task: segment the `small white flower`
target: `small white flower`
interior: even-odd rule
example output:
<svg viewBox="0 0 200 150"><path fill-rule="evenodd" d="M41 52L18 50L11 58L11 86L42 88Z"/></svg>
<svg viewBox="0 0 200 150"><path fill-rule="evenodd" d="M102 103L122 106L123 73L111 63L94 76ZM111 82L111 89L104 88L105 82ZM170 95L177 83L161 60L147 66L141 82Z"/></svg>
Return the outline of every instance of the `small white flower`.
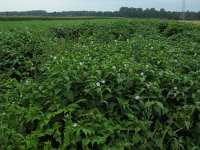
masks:
<svg viewBox="0 0 200 150"><path fill-rule="evenodd" d="M28 85L30 83L27 79L26 81L26 85Z"/></svg>
<svg viewBox="0 0 200 150"><path fill-rule="evenodd" d="M15 70L14 66L12 69L13 70Z"/></svg>
<svg viewBox="0 0 200 150"><path fill-rule="evenodd" d="M178 96L177 95L177 93L174 93L174 97Z"/></svg>
<svg viewBox="0 0 200 150"><path fill-rule="evenodd" d="M127 64L124 64L124 67L127 67Z"/></svg>
<svg viewBox="0 0 200 150"><path fill-rule="evenodd" d="M135 96L135 99L138 100L140 99L140 96Z"/></svg>
<svg viewBox="0 0 200 150"><path fill-rule="evenodd" d="M77 123L73 123L73 127L77 127Z"/></svg>
<svg viewBox="0 0 200 150"><path fill-rule="evenodd" d="M105 84L105 80L102 80L101 83L104 84Z"/></svg>
<svg viewBox="0 0 200 150"><path fill-rule="evenodd" d="M57 58L58 57L54 56L53 59L56 60Z"/></svg>
<svg viewBox="0 0 200 150"><path fill-rule="evenodd" d="M78 63L81 65L83 65L83 62Z"/></svg>
<svg viewBox="0 0 200 150"><path fill-rule="evenodd" d="M115 70L116 70L116 66L113 66L112 69Z"/></svg>
<svg viewBox="0 0 200 150"><path fill-rule="evenodd" d="M177 90L179 88L175 87L174 86L174 90Z"/></svg>
<svg viewBox="0 0 200 150"><path fill-rule="evenodd" d="M101 85L98 81L96 84L97 88L98 87Z"/></svg>
<svg viewBox="0 0 200 150"><path fill-rule="evenodd" d="M15 101L13 101L12 104L15 104Z"/></svg>
<svg viewBox="0 0 200 150"><path fill-rule="evenodd" d="M139 75L144 76L144 72L140 72L142 73Z"/></svg>

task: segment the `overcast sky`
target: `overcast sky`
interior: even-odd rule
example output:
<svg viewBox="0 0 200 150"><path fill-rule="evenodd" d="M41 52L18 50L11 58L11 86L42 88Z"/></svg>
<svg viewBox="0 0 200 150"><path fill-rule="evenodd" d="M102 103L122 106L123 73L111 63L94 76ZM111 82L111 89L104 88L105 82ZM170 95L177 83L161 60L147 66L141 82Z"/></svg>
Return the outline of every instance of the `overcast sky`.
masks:
<svg viewBox="0 0 200 150"><path fill-rule="evenodd" d="M182 0L0 0L0 11L16 11L37 10L45 10L50 12L55 11L62 11L81 10L85 10L106 11L112 11L119 10L119 8L123 6L127 7L144 8L157 8L155 9L165 8L166 10L181 11L181 4ZM186 0L186 10L195 11L200 11L200 0Z"/></svg>

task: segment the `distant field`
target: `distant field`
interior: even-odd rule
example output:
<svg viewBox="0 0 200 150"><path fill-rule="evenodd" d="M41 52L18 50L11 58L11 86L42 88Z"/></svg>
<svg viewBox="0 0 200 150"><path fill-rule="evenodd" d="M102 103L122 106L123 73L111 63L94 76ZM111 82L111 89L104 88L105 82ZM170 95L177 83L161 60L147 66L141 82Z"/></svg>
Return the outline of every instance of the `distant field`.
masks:
<svg viewBox="0 0 200 150"><path fill-rule="evenodd" d="M79 17L79 19L75 19L57 20L31 20L9 21L4 21L0 20L0 30L8 30L19 29L17 30L24 29L26 27L34 29L43 29L45 30L52 26L57 25L69 25L80 24L84 22L95 22L101 23L114 22L118 20L122 20L123 19L109 18L111 19L100 18L102 19L98 18L94 19L84 18L80 19Z"/></svg>
<svg viewBox="0 0 200 150"><path fill-rule="evenodd" d="M52 16L0 16L0 20L5 21L20 21L35 20L78 20L82 19L80 20L93 19L108 19L115 18L113 19L121 18L123 17L102 17L98 16L100 17L94 16L96 17L92 16L82 16L78 17L80 16L73 17L73 16L66 17L62 16L64 17L60 16L62 17Z"/></svg>
<svg viewBox="0 0 200 150"><path fill-rule="evenodd" d="M191 23L200 25L200 21L184 21L187 23Z"/></svg>
<svg viewBox="0 0 200 150"><path fill-rule="evenodd" d="M0 17L0 31L11 30L22 30L25 28L48 30L48 28L53 26L60 25L67 25L71 26L72 25L76 25L81 24L85 22L92 23L104 24L116 22L120 21L125 21L129 20L129 21L133 20L142 21L148 20L146 19L137 19L119 18L114 18L116 17L109 18L103 17L105 18L99 17L67 17L69 18L63 17L46 17L48 18L42 17ZM148 19L151 23L152 20L159 21L158 19ZM166 19L165 21L167 21Z"/></svg>

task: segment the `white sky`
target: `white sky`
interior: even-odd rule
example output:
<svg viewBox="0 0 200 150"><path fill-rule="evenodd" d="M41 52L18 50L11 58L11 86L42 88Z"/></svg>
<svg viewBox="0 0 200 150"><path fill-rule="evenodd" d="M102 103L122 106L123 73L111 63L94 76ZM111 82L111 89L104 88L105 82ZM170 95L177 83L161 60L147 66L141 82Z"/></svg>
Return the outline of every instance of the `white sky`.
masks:
<svg viewBox="0 0 200 150"><path fill-rule="evenodd" d="M119 8L123 6L123 7L148 8L157 8L155 9L165 8L166 10L181 11L181 4L182 0L0 0L0 11L16 11L37 10L45 10L50 12L55 11L62 11L81 10L85 10L106 11L112 11L119 10ZM186 10L195 11L200 11L200 0L186 0Z"/></svg>

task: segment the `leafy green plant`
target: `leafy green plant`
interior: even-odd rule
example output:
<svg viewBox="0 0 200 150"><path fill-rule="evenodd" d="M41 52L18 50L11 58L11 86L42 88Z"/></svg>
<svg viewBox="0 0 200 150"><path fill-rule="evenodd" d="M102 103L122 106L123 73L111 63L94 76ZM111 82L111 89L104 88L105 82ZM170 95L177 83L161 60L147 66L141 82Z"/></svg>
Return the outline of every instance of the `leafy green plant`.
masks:
<svg viewBox="0 0 200 150"><path fill-rule="evenodd" d="M0 56L1 60L0 67L0 149L89 149L119 149L123 150L130 149L172 149L176 150L189 149L200 149L200 107L199 103L200 91L200 83L199 48L198 35L199 27L169 21L149 20L124 20L111 23L86 22L69 26L63 25L53 26L45 31L36 31L28 28L23 31L5 31L0 33Z"/></svg>

